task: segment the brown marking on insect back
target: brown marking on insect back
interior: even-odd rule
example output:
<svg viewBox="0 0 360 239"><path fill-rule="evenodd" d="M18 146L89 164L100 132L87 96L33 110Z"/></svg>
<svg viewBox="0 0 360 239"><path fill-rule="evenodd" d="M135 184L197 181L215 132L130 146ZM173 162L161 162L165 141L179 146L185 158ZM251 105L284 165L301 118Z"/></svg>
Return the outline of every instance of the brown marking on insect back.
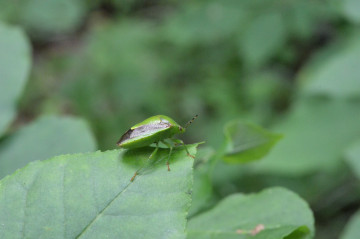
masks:
<svg viewBox="0 0 360 239"><path fill-rule="evenodd" d="M165 119L164 119L160 117L160 124L163 124L168 126L171 127L171 123Z"/></svg>
<svg viewBox="0 0 360 239"><path fill-rule="evenodd" d="M158 123L156 124L148 124L138 127L133 130L129 136L129 139L137 137L143 135L147 133L154 133L161 130L165 129L170 128L171 125L167 123Z"/></svg>
<svg viewBox="0 0 360 239"><path fill-rule="evenodd" d="M130 129L125 133L124 134L119 140L118 139L117 145L119 145L124 141L129 139L131 134L133 131L134 130Z"/></svg>
<svg viewBox="0 0 360 239"><path fill-rule="evenodd" d="M172 125L168 122L158 122L160 123L153 124L149 124L143 125L133 129L129 129L120 139L117 143L117 145L121 146L121 144L128 140L141 136L148 134L155 133L164 129L170 128L171 126Z"/></svg>

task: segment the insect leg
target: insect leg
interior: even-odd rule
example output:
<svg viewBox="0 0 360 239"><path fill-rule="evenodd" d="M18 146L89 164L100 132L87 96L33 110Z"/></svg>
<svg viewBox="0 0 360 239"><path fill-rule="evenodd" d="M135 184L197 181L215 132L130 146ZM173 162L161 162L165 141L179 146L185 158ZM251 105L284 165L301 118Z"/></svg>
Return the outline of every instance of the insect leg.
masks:
<svg viewBox="0 0 360 239"><path fill-rule="evenodd" d="M148 164L151 158L155 155L159 148L158 143L156 143L156 147L155 149L148 158L146 162L146 166ZM145 167L142 167L136 171L130 181L132 181L130 182L134 181L135 177L137 176L139 171L143 168Z"/></svg>
<svg viewBox="0 0 360 239"><path fill-rule="evenodd" d="M152 157L156 154L159 148L158 142L156 142L156 147L154 151L153 151L147 160L147 164L149 162Z"/></svg>
<svg viewBox="0 0 360 239"><path fill-rule="evenodd" d="M169 164L171 153L172 155L173 146L169 143L165 141L162 141L162 143L163 143L167 146L168 146L170 150L169 149L169 153L168 158L166 163L168 168L168 171L170 171L170 167Z"/></svg>
<svg viewBox="0 0 360 239"><path fill-rule="evenodd" d="M192 155L191 155L188 150L185 144L182 140L178 139L171 138L172 141L177 144L182 144L184 147L186 151L188 156L194 159L196 157Z"/></svg>

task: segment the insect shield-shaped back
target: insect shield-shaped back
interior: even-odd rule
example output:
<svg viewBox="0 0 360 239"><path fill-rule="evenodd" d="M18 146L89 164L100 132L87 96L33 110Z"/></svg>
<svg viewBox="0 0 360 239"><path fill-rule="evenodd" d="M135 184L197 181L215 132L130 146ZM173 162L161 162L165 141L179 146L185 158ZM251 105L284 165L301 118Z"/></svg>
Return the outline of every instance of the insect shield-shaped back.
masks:
<svg viewBox="0 0 360 239"><path fill-rule="evenodd" d="M134 126L125 133L120 139L117 143L120 147L129 149L134 148L144 147L159 141L170 137L177 132L174 132L174 125L170 122L174 120L168 120L166 116L153 116L142 122ZM174 121L175 125L177 123Z"/></svg>
<svg viewBox="0 0 360 239"><path fill-rule="evenodd" d="M175 134L184 133L186 128L190 125L197 116L196 116L185 125L183 128L172 119L166 116L162 115L156 115L158 116L153 116L134 126L126 132L120 139L117 143L120 147L128 149L132 149L137 148L148 146L153 143L157 143L161 141L166 145L169 146L169 154L168 159L166 163L168 167L168 172L170 169L169 162L173 147L171 144L165 142L164 140L170 138ZM171 139L177 143L181 143L185 149L189 157L194 158L194 156L190 154L183 141L176 139ZM151 154L148 159L149 160L155 155L159 148L159 144L156 144L155 150ZM130 181L134 181L135 178L138 174L140 169L135 172Z"/></svg>

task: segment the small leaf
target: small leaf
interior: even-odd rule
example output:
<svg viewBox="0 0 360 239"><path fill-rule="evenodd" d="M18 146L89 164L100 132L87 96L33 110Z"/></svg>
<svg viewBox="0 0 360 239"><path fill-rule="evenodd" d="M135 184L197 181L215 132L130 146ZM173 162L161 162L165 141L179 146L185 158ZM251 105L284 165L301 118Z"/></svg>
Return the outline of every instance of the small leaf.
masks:
<svg viewBox="0 0 360 239"><path fill-rule="evenodd" d="M360 108L357 102L350 102L346 100L332 99L309 98L300 100L294 104L293 108L285 119L274 126L272 129L278 132L282 132L285 136L264 159L254 164L254 168L260 173L267 173L285 176L300 176L317 172L321 172L332 173L337 172L343 163L341 160L344 151L348 145L359 137L360 133L360 126L359 122L360 116Z"/></svg>
<svg viewBox="0 0 360 239"><path fill-rule="evenodd" d="M357 211L353 217L352 215L352 217L346 226L340 238L341 239L358 239L360 234L360 211Z"/></svg>
<svg viewBox="0 0 360 239"><path fill-rule="evenodd" d="M106 238L110 239L127 238L185 238L186 211L190 208L192 181L192 167L193 161L187 154L183 147L174 148L170 161L171 172L167 171L165 162L169 154L169 149L160 149L149 166L140 172L133 182L129 182L142 159L146 159L155 148L148 147L143 149L127 151L116 150L84 154L64 155L47 160L34 162L22 169L0 181L0 238L47 238L51 239L76 238ZM196 155L196 145L188 145L191 154Z"/></svg>
<svg viewBox="0 0 360 239"><path fill-rule="evenodd" d="M246 238L262 239L299 238L311 238L314 234L314 221L312 213L307 203L298 196L290 191L282 188L270 188L255 194L246 195L240 194L236 194L229 196L223 200L214 208L191 219L188 224L188 239L194 238L198 239L209 238L213 239Z"/></svg>
<svg viewBox="0 0 360 239"><path fill-rule="evenodd" d="M48 117L43 117L28 125L22 128L5 140L0 146L0 179L3 177L12 173L17 169L23 167L30 162L37 160L44 160L48 158L63 154L88 152L96 150L96 143L87 124L82 120L74 118L64 117L46 116Z"/></svg>
<svg viewBox="0 0 360 239"><path fill-rule="evenodd" d="M226 126L224 131L226 140L226 147L227 147L225 156L223 158L226 162L237 163L244 163L252 161L257 160L265 156L270 150L282 137L280 134L276 134L268 131L260 127L250 123L239 121L233 121Z"/></svg>
<svg viewBox="0 0 360 239"><path fill-rule="evenodd" d="M0 137L12 121L16 114L16 103L26 83L31 63L30 52L30 45L28 40L22 30L16 27L12 27L5 25L0 22Z"/></svg>

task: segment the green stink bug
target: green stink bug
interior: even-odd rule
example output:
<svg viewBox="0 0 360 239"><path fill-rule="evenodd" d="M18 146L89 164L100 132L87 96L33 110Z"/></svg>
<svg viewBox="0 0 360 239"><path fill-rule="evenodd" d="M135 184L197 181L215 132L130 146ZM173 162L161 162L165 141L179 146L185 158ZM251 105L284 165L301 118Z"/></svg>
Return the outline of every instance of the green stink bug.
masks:
<svg viewBox="0 0 360 239"><path fill-rule="evenodd" d="M153 143L156 143L156 148L151 154L148 159L149 160L155 155L158 150L159 146L159 142L161 142L170 148L168 159L166 163L168 167L168 171L170 171L169 160L172 152L173 146L169 143L164 140L169 139L173 142L177 144L182 144L185 148L189 157L195 158L189 152L182 140L171 138L176 134L184 133L186 129L197 117L197 115L190 120L184 127L181 126L169 117L162 115L157 115L149 118L137 124L132 127L126 132L122 136L117 143L118 146L125 149L133 149L148 146ZM138 172L137 170L131 180L132 182L136 176Z"/></svg>

